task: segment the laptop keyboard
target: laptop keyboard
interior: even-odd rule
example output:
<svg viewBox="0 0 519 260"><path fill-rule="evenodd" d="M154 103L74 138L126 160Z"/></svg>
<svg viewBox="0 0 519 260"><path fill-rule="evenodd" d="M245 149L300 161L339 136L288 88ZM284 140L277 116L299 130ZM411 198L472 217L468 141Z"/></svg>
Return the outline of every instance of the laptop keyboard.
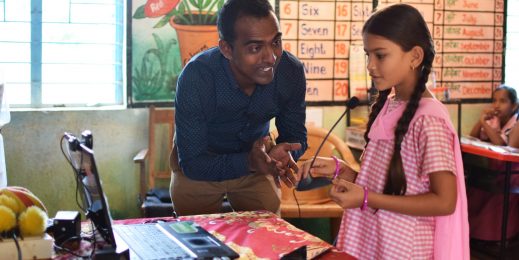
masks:
<svg viewBox="0 0 519 260"><path fill-rule="evenodd" d="M188 254L178 245L159 230L159 228L152 224L144 224L140 225L118 225L113 228L117 230L117 233L126 243L130 249L132 251L138 255L142 260L163 259L192 259L192 257Z"/></svg>

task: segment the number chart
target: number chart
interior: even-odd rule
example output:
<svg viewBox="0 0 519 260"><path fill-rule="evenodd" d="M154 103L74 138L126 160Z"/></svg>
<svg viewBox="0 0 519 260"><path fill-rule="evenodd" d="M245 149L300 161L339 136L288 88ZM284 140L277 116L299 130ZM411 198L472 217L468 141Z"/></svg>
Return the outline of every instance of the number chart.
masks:
<svg viewBox="0 0 519 260"><path fill-rule="evenodd" d="M366 69L366 60L362 44L362 26L372 12L374 5L379 8L396 3L407 3L417 8L422 14L432 34L435 46L436 55L428 86L439 99L491 99L492 90L502 82L504 20L504 0L383 0L375 2L367 0L277 0L276 7L280 22L280 28L283 34L283 48L297 56L303 63L307 79L306 100L310 102L328 101L337 102L343 101L354 95L363 101L368 99L368 90L371 85Z"/></svg>

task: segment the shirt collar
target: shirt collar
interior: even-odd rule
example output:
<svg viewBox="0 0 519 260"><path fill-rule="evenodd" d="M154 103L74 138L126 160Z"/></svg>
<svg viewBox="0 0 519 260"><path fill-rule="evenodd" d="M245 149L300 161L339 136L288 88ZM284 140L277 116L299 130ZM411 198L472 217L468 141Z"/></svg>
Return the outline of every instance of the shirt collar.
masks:
<svg viewBox="0 0 519 260"><path fill-rule="evenodd" d="M230 67L230 63L228 59L222 54L221 57L224 70L227 77L229 78L231 87L236 88L234 89L239 89L239 86L234 76Z"/></svg>

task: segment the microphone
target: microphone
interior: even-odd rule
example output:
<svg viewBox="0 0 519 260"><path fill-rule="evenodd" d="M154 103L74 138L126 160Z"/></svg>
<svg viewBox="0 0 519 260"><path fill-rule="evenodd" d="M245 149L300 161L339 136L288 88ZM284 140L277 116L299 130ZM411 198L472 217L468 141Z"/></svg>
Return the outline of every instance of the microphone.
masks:
<svg viewBox="0 0 519 260"><path fill-rule="evenodd" d="M328 178L324 177L313 177L309 174L305 179L301 179L295 189L298 191L305 191L317 188L331 184L331 182ZM333 130L339 122L346 114L349 110L353 109L359 105L359 99L353 95L346 103L346 108L342 115L339 118L331 128L327 134L324 138L317 150L312 160L310 165L310 169L314 166L315 160L324 144L327 139Z"/></svg>

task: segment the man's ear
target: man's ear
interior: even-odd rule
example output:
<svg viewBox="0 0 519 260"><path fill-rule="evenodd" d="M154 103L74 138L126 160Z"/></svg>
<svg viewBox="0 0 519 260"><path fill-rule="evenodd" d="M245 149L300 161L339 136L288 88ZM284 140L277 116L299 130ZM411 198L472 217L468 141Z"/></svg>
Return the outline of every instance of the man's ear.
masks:
<svg viewBox="0 0 519 260"><path fill-rule="evenodd" d="M423 61L424 57L424 51L421 47L417 46L414 46L411 50L410 52L411 56L411 63L414 68L418 68Z"/></svg>
<svg viewBox="0 0 519 260"><path fill-rule="evenodd" d="M219 42L219 47L221 52L224 56L226 58L229 60L232 60L232 47L227 41L220 39Z"/></svg>

